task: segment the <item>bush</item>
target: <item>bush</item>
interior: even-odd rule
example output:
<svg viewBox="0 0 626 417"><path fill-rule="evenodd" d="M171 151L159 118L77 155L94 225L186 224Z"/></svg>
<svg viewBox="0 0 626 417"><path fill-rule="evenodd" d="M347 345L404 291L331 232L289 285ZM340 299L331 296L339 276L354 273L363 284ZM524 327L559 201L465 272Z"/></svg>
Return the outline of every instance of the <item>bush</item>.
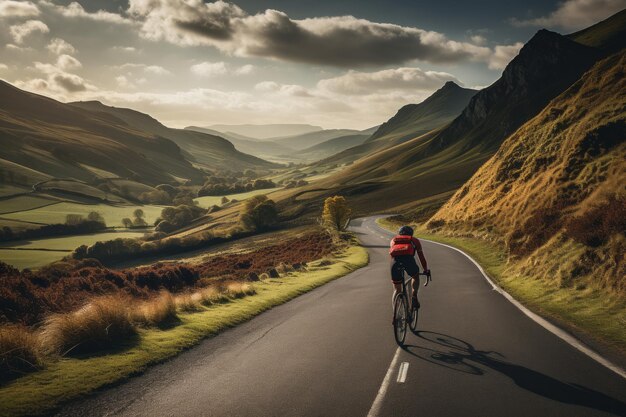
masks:
<svg viewBox="0 0 626 417"><path fill-rule="evenodd" d="M187 312L193 312L198 311L202 309L202 298L200 293L187 293L175 296L175 302L176 306L180 311Z"/></svg>
<svg viewBox="0 0 626 417"><path fill-rule="evenodd" d="M324 203L324 205L322 216L322 221L325 227L333 230L340 231L345 230L352 214L352 210L348 207L346 199L342 196L327 197Z"/></svg>
<svg viewBox="0 0 626 417"><path fill-rule="evenodd" d="M54 314L45 319L41 330L40 337L42 347L47 353L64 355L69 353L74 354L91 352L113 348L126 341L137 332L131 321L128 306L128 298L123 296L104 296L92 300L83 307L70 313Z"/></svg>
<svg viewBox="0 0 626 417"><path fill-rule="evenodd" d="M602 245L607 242L610 237L615 234L624 234L626 230L626 200L613 195L605 202L593 207L582 215L573 218L567 223L565 228L567 236L580 243L593 247L597 247Z"/></svg>
<svg viewBox="0 0 626 417"><path fill-rule="evenodd" d="M240 216L240 221L244 228L251 230L265 230L278 222L278 213L274 201L269 199L263 195L259 195L250 198L245 201L244 207Z"/></svg>
<svg viewBox="0 0 626 417"><path fill-rule="evenodd" d="M0 381L6 381L12 379L25 373L39 369L43 366L43 359L38 341L35 335L26 328L21 326L4 326L0 328Z"/></svg>
<svg viewBox="0 0 626 417"><path fill-rule="evenodd" d="M135 323L146 326L156 326L165 324L176 320L177 318L176 305L173 296L167 291L162 291L158 296L146 301L140 303L132 310L132 321Z"/></svg>

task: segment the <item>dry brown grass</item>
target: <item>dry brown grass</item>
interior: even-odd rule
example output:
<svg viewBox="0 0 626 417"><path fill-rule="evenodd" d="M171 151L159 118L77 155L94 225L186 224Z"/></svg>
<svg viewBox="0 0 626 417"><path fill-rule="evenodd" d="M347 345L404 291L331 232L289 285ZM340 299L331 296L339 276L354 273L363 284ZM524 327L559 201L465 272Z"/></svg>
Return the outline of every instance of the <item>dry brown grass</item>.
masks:
<svg viewBox="0 0 626 417"><path fill-rule="evenodd" d="M144 326L155 326L162 325L177 319L176 304L172 295L166 291L162 291L158 296L146 301L138 303L132 310L132 321L137 324Z"/></svg>
<svg viewBox="0 0 626 417"><path fill-rule="evenodd" d="M113 348L126 341L137 332L132 323L128 297L122 296L104 296L92 300L83 307L70 313L54 314L45 319L40 334L40 341L42 348L46 353L58 355L85 353Z"/></svg>
<svg viewBox="0 0 626 417"><path fill-rule="evenodd" d="M242 298L246 296L255 294L256 292L253 286L247 283L243 282L238 282L230 282L225 284L224 289L224 293L228 296L232 298Z"/></svg>
<svg viewBox="0 0 626 417"><path fill-rule="evenodd" d="M174 298L176 307L179 310L183 312L193 312L202 310L202 295L198 292L193 293L187 293L178 295Z"/></svg>
<svg viewBox="0 0 626 417"><path fill-rule="evenodd" d="M220 291L218 287L214 286L210 286L199 291L201 302L202 304L207 306L215 304L219 304L224 303L229 301L228 296L224 292Z"/></svg>
<svg viewBox="0 0 626 417"><path fill-rule="evenodd" d="M0 381L4 381L12 379L25 373L39 369L43 366L44 360L37 337L28 328L21 326L5 326L0 328Z"/></svg>

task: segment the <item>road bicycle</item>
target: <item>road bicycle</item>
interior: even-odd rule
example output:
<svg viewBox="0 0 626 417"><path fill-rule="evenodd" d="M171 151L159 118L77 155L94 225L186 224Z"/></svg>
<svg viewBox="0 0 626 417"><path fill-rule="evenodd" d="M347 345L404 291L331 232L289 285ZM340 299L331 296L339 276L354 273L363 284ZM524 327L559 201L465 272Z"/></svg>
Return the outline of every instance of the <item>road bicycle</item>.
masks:
<svg viewBox="0 0 626 417"><path fill-rule="evenodd" d="M405 281L405 271L402 269L402 291L394 295L393 304L393 318L394 336L398 345L403 346L408 326L414 333L417 329L419 312L419 307L413 303L413 299L408 295L412 293L413 279L410 277ZM418 274L426 277L425 287L432 281L430 273L420 273Z"/></svg>

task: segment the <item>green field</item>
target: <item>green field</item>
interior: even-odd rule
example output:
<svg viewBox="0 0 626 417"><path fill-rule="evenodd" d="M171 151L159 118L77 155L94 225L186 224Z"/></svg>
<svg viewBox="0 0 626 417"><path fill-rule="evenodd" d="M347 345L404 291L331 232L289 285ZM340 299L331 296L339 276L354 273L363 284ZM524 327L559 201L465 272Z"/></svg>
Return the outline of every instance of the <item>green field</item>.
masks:
<svg viewBox="0 0 626 417"><path fill-rule="evenodd" d="M129 231L119 232L113 231L88 235L82 235L40 239L36 239L24 241L8 242L0 244L0 260L21 269L26 268L37 268L55 261L59 260L68 255L70 251L83 244L90 245L98 241L112 240L118 238L135 238L143 236L145 231ZM4 249L10 248L29 249L25 250ZM48 249L46 250L32 250L34 249Z"/></svg>
<svg viewBox="0 0 626 417"><path fill-rule="evenodd" d="M22 187L6 184L0 184L0 197L2 197L9 196L26 192L30 192L30 188Z"/></svg>
<svg viewBox="0 0 626 417"><path fill-rule="evenodd" d="M241 201L247 199L256 195L265 195L281 189L280 186L276 188L255 190L249 192L236 194L226 195L229 200L235 199ZM206 196L200 197L194 199L201 207L208 208L214 205L221 205L222 196Z"/></svg>
<svg viewBox="0 0 626 417"><path fill-rule="evenodd" d="M145 219L148 224L152 224L160 214L164 207L148 205L142 206L114 206L103 204L96 204L92 205L64 202L49 206L5 215L1 216L8 219L51 224L65 223L67 214L79 214L85 217L92 211L99 212L104 218L107 226L122 226L121 219L127 217L133 219L133 211L138 208L142 209L145 214Z"/></svg>
<svg viewBox="0 0 626 417"><path fill-rule="evenodd" d="M23 195L0 201L0 214L22 211L30 210L49 205L53 204L58 203L58 200L51 199L34 196L27 195Z"/></svg>

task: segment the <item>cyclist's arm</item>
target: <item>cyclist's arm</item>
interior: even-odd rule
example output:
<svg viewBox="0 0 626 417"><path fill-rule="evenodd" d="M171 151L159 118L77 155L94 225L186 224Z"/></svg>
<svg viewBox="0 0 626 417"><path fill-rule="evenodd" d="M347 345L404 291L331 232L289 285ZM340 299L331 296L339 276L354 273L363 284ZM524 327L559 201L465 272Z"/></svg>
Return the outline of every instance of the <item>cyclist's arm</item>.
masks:
<svg viewBox="0 0 626 417"><path fill-rule="evenodd" d="M416 238L414 238L414 242L416 250L416 254L418 255L420 262L424 271L428 270L427 262L423 252L422 247L420 241Z"/></svg>

